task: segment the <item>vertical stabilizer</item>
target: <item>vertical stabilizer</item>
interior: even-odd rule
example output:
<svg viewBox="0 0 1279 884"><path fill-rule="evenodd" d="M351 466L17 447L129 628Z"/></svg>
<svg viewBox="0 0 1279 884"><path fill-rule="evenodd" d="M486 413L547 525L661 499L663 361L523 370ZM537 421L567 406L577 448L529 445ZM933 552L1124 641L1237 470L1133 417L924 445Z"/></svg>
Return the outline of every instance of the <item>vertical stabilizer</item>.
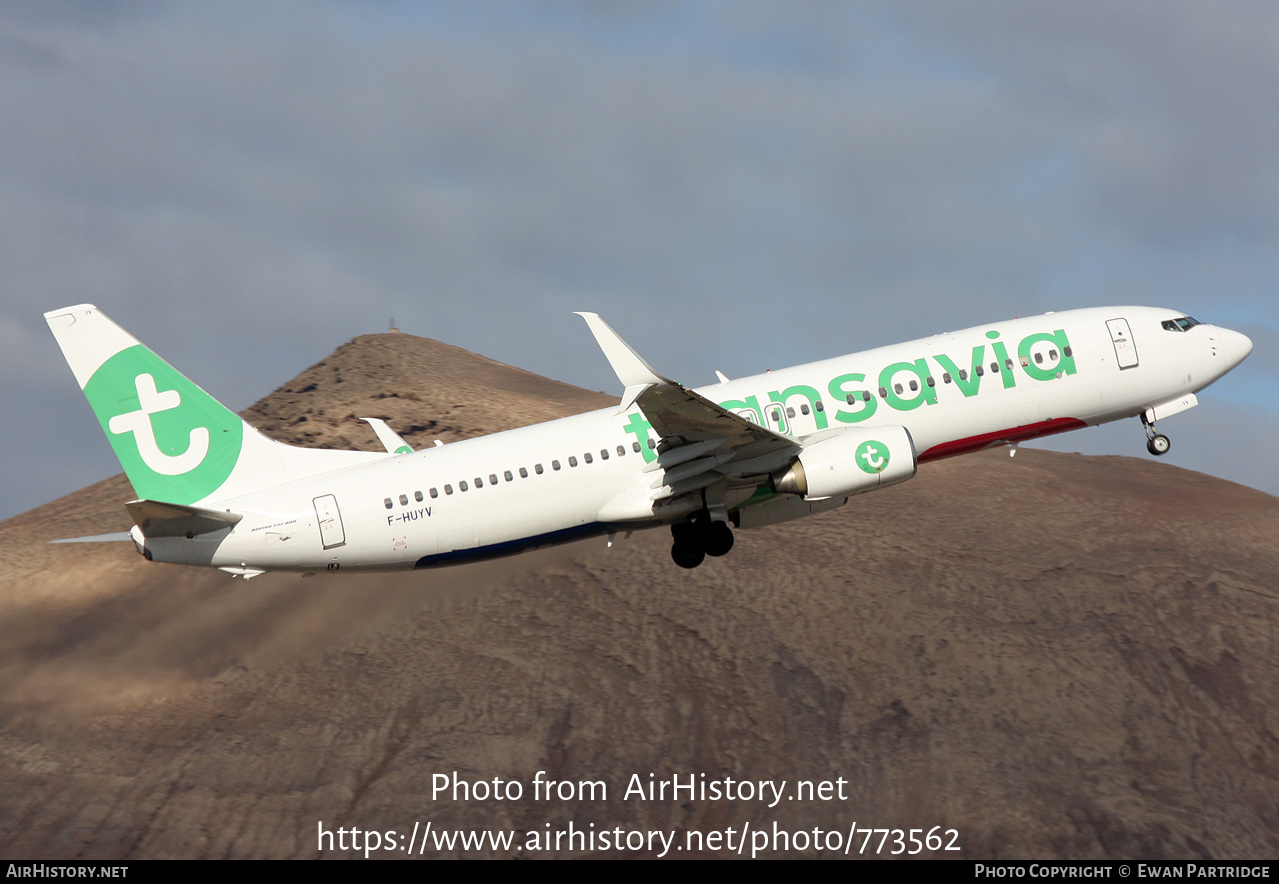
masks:
<svg viewBox="0 0 1279 884"><path fill-rule="evenodd" d="M50 311L44 316L139 498L187 505L229 498L378 456L363 453L300 449L267 439L90 304Z"/></svg>

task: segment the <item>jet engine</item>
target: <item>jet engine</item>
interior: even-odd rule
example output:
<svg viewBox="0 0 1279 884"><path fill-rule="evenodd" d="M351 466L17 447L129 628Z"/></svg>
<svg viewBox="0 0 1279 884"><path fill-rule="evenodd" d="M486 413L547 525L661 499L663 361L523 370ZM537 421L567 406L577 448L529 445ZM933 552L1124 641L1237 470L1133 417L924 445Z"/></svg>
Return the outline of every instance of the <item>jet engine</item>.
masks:
<svg viewBox="0 0 1279 884"><path fill-rule="evenodd" d="M803 449L790 466L773 474L773 487L779 493L798 494L809 500L849 496L893 485L913 477L917 469L917 456L912 438L904 426L891 425L830 430L812 435L803 440Z"/></svg>

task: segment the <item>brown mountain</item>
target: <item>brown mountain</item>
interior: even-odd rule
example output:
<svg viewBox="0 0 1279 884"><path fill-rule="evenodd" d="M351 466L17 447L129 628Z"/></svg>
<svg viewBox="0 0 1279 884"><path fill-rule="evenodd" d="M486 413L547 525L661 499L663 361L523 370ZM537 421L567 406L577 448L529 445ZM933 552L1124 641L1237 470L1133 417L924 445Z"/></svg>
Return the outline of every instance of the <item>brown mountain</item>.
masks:
<svg viewBox="0 0 1279 884"><path fill-rule="evenodd" d="M694 830L847 830L859 827L955 828L962 857L1274 857L1279 851L1276 637L1279 630L1279 499L1149 460L1025 452L980 454L924 466L916 479L808 520L741 533L733 553L689 573L670 563L665 532L647 532L609 548L600 540L486 564L392 576L268 575L246 583L215 572L145 563L128 544L47 546L46 539L127 528L128 485L118 476L0 524L0 853L9 857L317 857L317 827L410 832L414 827L531 831L623 829ZM384 417L418 447L583 410L612 401L426 339L383 334L356 339L245 413L274 436L308 444L377 447L361 416ZM787 781L783 800L623 797L633 773L643 784L664 779ZM436 773L472 780L515 779L525 790L521 800L458 800L431 791ZM604 781L608 797L533 798L537 771L556 781ZM842 781L845 798L793 800L796 781ZM426 855L493 854L491 849L426 851ZM565 844L537 856L588 853ZM87 424L84 445L105 444Z"/></svg>

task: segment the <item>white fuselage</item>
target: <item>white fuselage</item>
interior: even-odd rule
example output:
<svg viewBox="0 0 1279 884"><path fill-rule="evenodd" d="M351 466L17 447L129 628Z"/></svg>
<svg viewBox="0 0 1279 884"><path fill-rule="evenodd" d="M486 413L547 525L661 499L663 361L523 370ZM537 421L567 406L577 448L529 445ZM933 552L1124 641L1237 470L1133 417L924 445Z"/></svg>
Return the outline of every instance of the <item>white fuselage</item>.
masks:
<svg viewBox="0 0 1279 884"><path fill-rule="evenodd" d="M409 569L504 554L590 535L662 524L662 515L609 521L608 506L624 490L656 473L644 471L660 442L637 407L620 413L614 406L558 420L363 463L204 506L231 510L245 516L235 527L193 540L156 538L146 542L155 560L266 570ZM894 425L907 428L921 462L1136 415L1206 387L1239 362L1252 346L1243 335L1206 324L1176 331L1162 325L1180 314L1164 309L1125 307L1085 309L1000 322L717 384L696 392L755 423L797 440L824 429ZM728 503L737 507L756 489L745 488Z"/></svg>

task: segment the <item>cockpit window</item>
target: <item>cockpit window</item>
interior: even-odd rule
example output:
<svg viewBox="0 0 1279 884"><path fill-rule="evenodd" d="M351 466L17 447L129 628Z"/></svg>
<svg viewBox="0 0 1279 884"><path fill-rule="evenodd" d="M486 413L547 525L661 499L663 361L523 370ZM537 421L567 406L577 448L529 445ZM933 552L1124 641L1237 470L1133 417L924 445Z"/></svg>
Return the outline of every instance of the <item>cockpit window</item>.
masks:
<svg viewBox="0 0 1279 884"><path fill-rule="evenodd" d="M1180 332L1184 332L1197 325L1201 324L1200 322L1191 317L1186 316L1163 321L1161 326L1166 330Z"/></svg>

